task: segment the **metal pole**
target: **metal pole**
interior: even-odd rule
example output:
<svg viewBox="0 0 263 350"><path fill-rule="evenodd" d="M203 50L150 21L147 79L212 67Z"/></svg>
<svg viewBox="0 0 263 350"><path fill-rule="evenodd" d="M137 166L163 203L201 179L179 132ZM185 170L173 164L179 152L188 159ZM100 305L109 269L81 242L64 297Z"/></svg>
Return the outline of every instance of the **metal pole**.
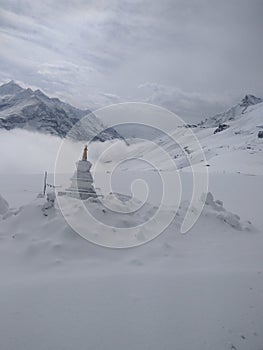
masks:
<svg viewBox="0 0 263 350"><path fill-rule="evenodd" d="M47 182L47 171L45 171L44 178L44 183L43 194L45 197Z"/></svg>

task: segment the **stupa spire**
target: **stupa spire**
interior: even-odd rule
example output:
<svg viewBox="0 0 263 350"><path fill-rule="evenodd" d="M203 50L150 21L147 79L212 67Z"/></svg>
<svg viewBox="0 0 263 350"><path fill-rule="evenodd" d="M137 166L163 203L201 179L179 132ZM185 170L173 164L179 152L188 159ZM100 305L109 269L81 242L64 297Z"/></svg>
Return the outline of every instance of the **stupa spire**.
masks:
<svg viewBox="0 0 263 350"><path fill-rule="evenodd" d="M87 161L87 146L86 144L83 151L82 160L83 161Z"/></svg>

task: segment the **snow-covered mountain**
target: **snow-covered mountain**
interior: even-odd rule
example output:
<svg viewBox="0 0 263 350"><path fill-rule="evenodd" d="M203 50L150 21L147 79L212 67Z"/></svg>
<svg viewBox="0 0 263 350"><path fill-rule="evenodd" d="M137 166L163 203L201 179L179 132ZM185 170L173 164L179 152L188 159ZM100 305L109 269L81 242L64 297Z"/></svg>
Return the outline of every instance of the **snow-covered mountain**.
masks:
<svg viewBox="0 0 263 350"><path fill-rule="evenodd" d="M248 94L240 103L234 106L227 111L207 119L202 123L193 127L180 127L171 132L176 144L169 135L164 135L155 139L153 143L143 143L130 147L129 154L125 153L122 157L133 158L142 157L146 153L162 170L168 170L171 164L167 161L167 157L161 154L155 144L159 146L175 160L177 168L181 169L186 168L191 164L196 164L202 162L204 167L209 166L210 171L222 172L227 170L232 173L240 172L246 174L250 174L252 169L259 174L263 174L263 140L260 136L263 129L263 100ZM200 153L200 147L198 147L194 138L192 132L195 134L202 148L205 159ZM226 127L219 128L220 124Z"/></svg>
<svg viewBox="0 0 263 350"><path fill-rule="evenodd" d="M211 127L215 127L219 125L236 119L240 117L248 111L249 111L249 107L263 102L263 99L253 96L255 95L247 94L241 101L241 102L233 106L226 111L217 114L213 116L206 119L199 124L201 125Z"/></svg>
<svg viewBox="0 0 263 350"><path fill-rule="evenodd" d="M240 172L245 174L257 173L262 174L263 164L263 139L258 136L263 129L263 100L250 95L247 95L239 104L231 108L226 112L208 119L203 125L192 129L200 143L211 171L216 171L221 172L227 170L233 173ZM188 148L190 152L190 157L193 162L198 155L189 143ZM225 125L226 128L220 129L219 125Z"/></svg>
<svg viewBox="0 0 263 350"><path fill-rule="evenodd" d="M0 128L8 130L16 128L21 128L59 136L64 138L71 129L83 116L90 115L85 122L85 128L73 136L78 139L82 140L94 138L103 141L120 137L114 129L110 128L98 134L99 130L107 129L98 118L88 110L81 110L61 101L57 98L50 98L38 89L34 91L30 88L24 89L13 81L11 81L0 86Z"/></svg>

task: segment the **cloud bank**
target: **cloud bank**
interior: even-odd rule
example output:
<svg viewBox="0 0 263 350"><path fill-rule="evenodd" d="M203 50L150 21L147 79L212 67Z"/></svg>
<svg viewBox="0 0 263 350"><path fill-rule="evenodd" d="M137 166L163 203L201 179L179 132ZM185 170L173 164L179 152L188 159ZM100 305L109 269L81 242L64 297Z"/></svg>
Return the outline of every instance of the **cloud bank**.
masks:
<svg viewBox="0 0 263 350"><path fill-rule="evenodd" d="M53 172L56 158L57 152L62 140L58 137L41 134L24 130L15 129L10 131L0 130L0 174L31 174L44 173L44 171Z"/></svg>
<svg viewBox="0 0 263 350"><path fill-rule="evenodd" d="M238 100L246 93L263 96L263 82L259 77L263 69L263 46L261 45L263 4L261 0L246 1L182 0L112 0L108 1L82 0L55 1L47 0L10 0L0 5L0 37L1 43L0 62L0 80L14 79L42 89L48 94L59 97L83 108L96 108L121 101L142 101L149 100L169 108L176 108L183 117L199 118L205 114L219 112L229 104ZM146 96L144 90L136 88L148 82L156 87Z"/></svg>

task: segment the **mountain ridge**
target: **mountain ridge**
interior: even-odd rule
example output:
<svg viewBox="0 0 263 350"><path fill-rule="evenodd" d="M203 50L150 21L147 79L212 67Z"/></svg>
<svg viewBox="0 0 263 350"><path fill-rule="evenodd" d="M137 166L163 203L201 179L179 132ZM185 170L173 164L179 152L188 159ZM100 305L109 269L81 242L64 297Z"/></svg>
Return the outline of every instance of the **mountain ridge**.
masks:
<svg viewBox="0 0 263 350"><path fill-rule="evenodd" d="M234 120L241 117L246 113L249 108L255 105L263 102L263 99L255 96L251 94L246 94L242 100L225 111L218 113L213 116L211 116L201 121L198 125L208 127L216 127L220 125L218 124L223 124Z"/></svg>
<svg viewBox="0 0 263 350"><path fill-rule="evenodd" d="M112 128L108 128L89 110L82 110L75 107L56 98L51 98L38 89L33 91L31 88L23 88L12 80L0 86L0 128L7 130L18 128L45 133L58 136L62 138L66 137L73 126L85 116L85 128L76 134L70 133L70 135L79 140L91 139L103 141L122 137Z"/></svg>

